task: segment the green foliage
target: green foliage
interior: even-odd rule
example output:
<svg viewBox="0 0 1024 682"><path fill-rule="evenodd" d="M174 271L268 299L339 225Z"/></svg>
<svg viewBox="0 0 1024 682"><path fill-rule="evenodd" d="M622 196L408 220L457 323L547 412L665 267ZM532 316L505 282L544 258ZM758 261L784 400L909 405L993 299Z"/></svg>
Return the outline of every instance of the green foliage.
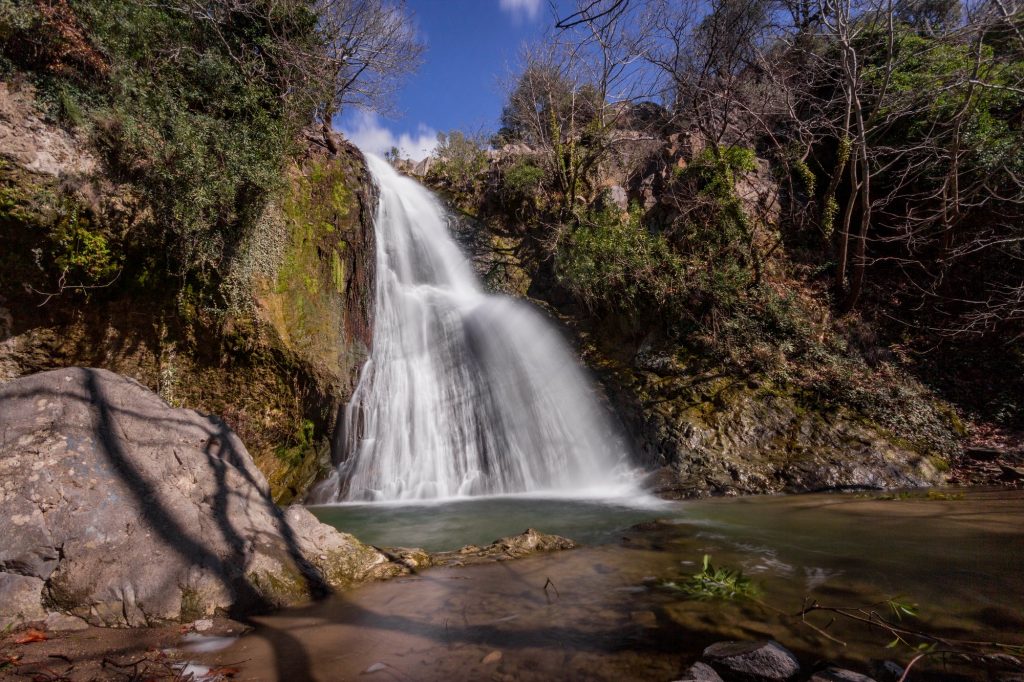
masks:
<svg viewBox="0 0 1024 682"><path fill-rule="evenodd" d="M278 447L274 452L280 461L290 466L298 466L309 453L309 449L315 449L315 426L313 422L304 418L299 424L295 432L289 442Z"/></svg>
<svg viewBox="0 0 1024 682"><path fill-rule="evenodd" d="M108 105L94 113L100 123L97 138L112 167L121 170L121 176L137 184L154 209L154 221L163 241L174 246L172 267L182 274L212 275L225 266L234 245L253 224L268 194L279 187L283 156L295 131L271 81L250 77L250 65L238 62L207 26L173 12L125 1L90 5L87 15L93 33L114 60ZM227 36L231 47L262 37L241 35ZM169 52L177 55L172 60L163 56Z"/></svg>
<svg viewBox="0 0 1024 682"><path fill-rule="evenodd" d="M917 618L918 614L917 605L909 602L904 602L899 598L888 599L886 603L897 619L901 620L903 616L907 616Z"/></svg>
<svg viewBox="0 0 1024 682"><path fill-rule="evenodd" d="M882 40L869 34L863 40L873 40L869 51L865 78L868 84L880 91L885 87L885 97L878 101L873 117L887 116L896 120L895 125L885 127L881 140L906 146L933 136L937 124L947 125L966 106L961 145L964 155L962 172L969 176L1024 168L1024 154L1019 145L1019 123L1014 120L1024 103L1024 95L1018 88L1024 76L1024 60L998 61L993 47L984 45L980 48L986 87L971 86L976 57L970 44L937 40L905 29L897 31L895 48L898 58L896 69L889 70L883 62ZM921 175L940 181L944 168L936 167L937 176L927 172ZM939 165L943 159L937 157L932 163Z"/></svg>
<svg viewBox="0 0 1024 682"><path fill-rule="evenodd" d="M838 202L834 196L830 196L826 198L822 215L822 229L827 239L833 235L835 228L835 218L837 217L839 209Z"/></svg>
<svg viewBox="0 0 1024 682"><path fill-rule="evenodd" d="M51 234L54 264L68 278L68 282L78 285L99 285L108 283L120 271L120 254L112 253L108 239L100 232L92 229L88 220L83 214L77 203L65 198L60 209L60 215Z"/></svg>
<svg viewBox="0 0 1024 682"><path fill-rule="evenodd" d="M817 179L814 173L805 161L797 159L792 164L793 170L802 182L804 190L808 196L813 197L815 193L817 184Z"/></svg>
<svg viewBox="0 0 1024 682"><path fill-rule="evenodd" d="M511 214L515 214L519 220L532 220L545 204L548 197L546 189L547 174L544 168L538 166L532 158L516 158L510 166L499 170L497 182L491 185L498 204Z"/></svg>
<svg viewBox="0 0 1024 682"><path fill-rule="evenodd" d="M689 598L699 600L722 600L729 601L756 597L759 593L758 587L740 571L719 567L712 565L710 556L706 554L703 557L702 567L700 571L679 582L666 582L663 586L674 591L681 593Z"/></svg>
<svg viewBox="0 0 1024 682"><path fill-rule="evenodd" d="M310 118L308 100L298 96L289 82L278 39L285 34L294 45L316 45L316 18L305 3L257 3L252 7L225 8L225 14L210 19L176 9L169 3L140 3L129 0L72 0L43 14L30 1L1 0L0 33L8 38L2 51L8 61L34 78L42 101L65 126L82 128L90 135L106 163L109 176L142 198L146 219L133 230L132 243L146 262L138 264L151 282L154 273L197 282L208 305L217 301L216 289L245 235L252 231L268 197L281 188L283 161L291 152L298 127ZM64 264L96 273L110 267L104 262L114 257L107 245L70 224L54 238L65 247Z"/></svg>
<svg viewBox="0 0 1024 682"><path fill-rule="evenodd" d="M556 266L559 276L569 289L585 304L596 309L611 309L627 314L656 305L671 305L682 276L682 264L662 236L650 234L642 223L643 214L639 206L634 205L625 220L613 206L590 212L581 218L579 225L572 230L559 248Z"/></svg>
<svg viewBox="0 0 1024 682"><path fill-rule="evenodd" d="M695 302L700 306L735 306L752 279L749 269L738 255L748 249L749 229L745 211L734 190L734 175L753 168L754 158L750 150L727 147L719 158L707 153L687 169L687 180L691 180L702 210L689 217L667 234L654 234L643 224L644 212L635 204L625 219L611 206L584 214L560 246L558 257L558 271L571 290L587 305L596 309L616 309L621 312L644 310L659 306L681 313L683 307Z"/></svg>
<svg viewBox="0 0 1024 682"><path fill-rule="evenodd" d="M466 191L471 190L487 167L487 158L483 135L472 136L456 130L448 133L438 133L438 143L434 151L437 162L432 166L430 173L435 180L440 179L452 185L454 189Z"/></svg>
<svg viewBox="0 0 1024 682"><path fill-rule="evenodd" d="M98 287L106 287L119 278L125 259L121 235L83 203L75 194L55 180L15 170L7 164L0 163L0 286L7 287L29 288L47 292L75 292L81 294Z"/></svg>
<svg viewBox="0 0 1024 682"><path fill-rule="evenodd" d="M736 176L756 168L753 150L731 147L721 149L719 156L707 150L677 178L679 200L690 212L658 234L647 228L643 211L634 204L625 218L612 205L583 214L561 242L556 257L556 271L564 285L590 309L635 321L656 320L669 334L687 337L718 357L729 355L752 369L768 369L781 358L805 352L811 335L811 324L793 296L782 295L757 281L756 267L760 257L754 239L754 226L735 190ZM753 348L762 348L764 352L748 352Z"/></svg>
<svg viewBox="0 0 1024 682"><path fill-rule="evenodd" d="M39 9L34 3L15 0L0 0L0 40L10 40L24 32L38 26L41 20Z"/></svg>
<svg viewBox="0 0 1024 682"><path fill-rule="evenodd" d="M545 177L545 170L527 159L517 159L504 173L502 177L502 191L506 197L517 198L534 197L540 190Z"/></svg>
<svg viewBox="0 0 1024 682"><path fill-rule="evenodd" d="M681 180L689 182L689 190L702 209L697 217L690 220L687 228L691 233L687 238L697 246L710 243L723 247L730 247L739 240L744 240L749 237L750 223L744 207L735 190L736 181L738 176L752 171L756 168L754 150L737 147L725 147L717 155L710 149L705 149L684 171Z"/></svg>

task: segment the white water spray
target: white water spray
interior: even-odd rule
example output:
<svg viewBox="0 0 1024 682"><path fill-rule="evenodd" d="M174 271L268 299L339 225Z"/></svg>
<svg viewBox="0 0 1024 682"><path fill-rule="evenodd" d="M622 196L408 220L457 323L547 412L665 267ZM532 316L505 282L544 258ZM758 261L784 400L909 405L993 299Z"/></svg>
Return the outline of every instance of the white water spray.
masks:
<svg viewBox="0 0 1024 682"><path fill-rule="evenodd" d="M397 173L387 162L367 154L367 162L381 193L376 218L376 292L373 348L345 414L343 460L336 471L312 493L315 501L404 500L547 491L568 494L616 484L623 462L624 446L595 400L591 386L556 330L526 303L483 293L467 261L448 232L445 211L437 199L418 183Z"/></svg>

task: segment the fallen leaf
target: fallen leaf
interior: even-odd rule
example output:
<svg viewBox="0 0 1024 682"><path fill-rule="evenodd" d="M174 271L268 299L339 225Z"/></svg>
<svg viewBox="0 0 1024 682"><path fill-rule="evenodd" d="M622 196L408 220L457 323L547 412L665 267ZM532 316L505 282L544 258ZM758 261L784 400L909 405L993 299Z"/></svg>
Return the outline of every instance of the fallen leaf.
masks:
<svg viewBox="0 0 1024 682"><path fill-rule="evenodd" d="M210 669L208 676L211 677L232 677L236 675L240 672L240 668L225 666Z"/></svg>
<svg viewBox="0 0 1024 682"><path fill-rule="evenodd" d="M481 663L485 665L498 662L502 659L502 652L495 650L486 655L482 660Z"/></svg>
<svg viewBox="0 0 1024 682"><path fill-rule="evenodd" d="M43 641L47 640L48 638L45 632L34 628L29 628L14 639L15 644L26 644L34 642Z"/></svg>

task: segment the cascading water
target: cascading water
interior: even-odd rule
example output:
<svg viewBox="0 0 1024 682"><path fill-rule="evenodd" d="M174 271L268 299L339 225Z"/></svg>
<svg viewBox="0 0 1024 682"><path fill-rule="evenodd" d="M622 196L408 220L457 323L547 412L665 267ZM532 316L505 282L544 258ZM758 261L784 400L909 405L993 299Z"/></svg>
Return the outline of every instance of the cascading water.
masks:
<svg viewBox="0 0 1024 682"><path fill-rule="evenodd" d="M625 449L593 396L592 388L556 330L526 303L483 293L464 255L448 233L445 211L435 197L419 184L398 174L387 162L367 154L367 162L381 193L376 218L376 304L373 348L344 416L344 462L311 496L316 501L421 499L542 491L576 491L615 483Z"/></svg>

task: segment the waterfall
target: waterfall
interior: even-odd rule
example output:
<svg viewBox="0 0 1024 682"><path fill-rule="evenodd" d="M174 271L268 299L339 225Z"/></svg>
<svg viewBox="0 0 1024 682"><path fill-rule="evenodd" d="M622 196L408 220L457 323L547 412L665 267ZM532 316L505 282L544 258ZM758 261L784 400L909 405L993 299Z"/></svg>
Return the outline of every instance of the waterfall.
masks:
<svg viewBox="0 0 1024 682"><path fill-rule="evenodd" d="M594 397L594 390L556 329L527 303L483 292L467 259L449 234L446 213L439 201L416 181L399 175L387 162L368 154L367 162L381 194L376 216L376 273L374 344L344 416L343 459L336 471L311 494L314 501L403 500L546 491L570 493L614 484L623 468L625 447Z"/></svg>

